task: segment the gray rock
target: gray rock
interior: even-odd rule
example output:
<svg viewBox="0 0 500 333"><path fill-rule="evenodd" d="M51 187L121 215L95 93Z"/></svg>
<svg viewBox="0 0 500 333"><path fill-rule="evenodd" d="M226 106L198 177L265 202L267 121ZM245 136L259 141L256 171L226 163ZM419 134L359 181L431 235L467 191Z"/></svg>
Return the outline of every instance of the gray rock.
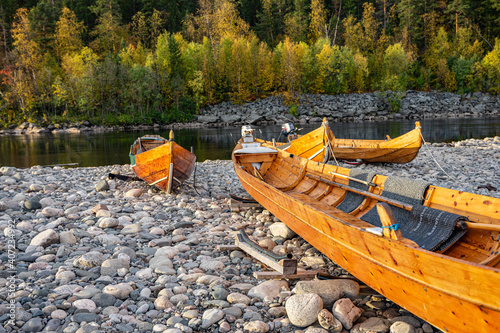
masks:
<svg viewBox="0 0 500 333"><path fill-rule="evenodd" d="M373 317L369 318L358 326L358 330L362 332L379 333L384 333L388 332L391 325L390 321L386 319L376 317Z"/></svg>
<svg viewBox="0 0 500 333"><path fill-rule="evenodd" d="M318 318L318 314L323 308L323 302L320 296L316 294L295 294L290 297L286 302L285 306L288 317L293 325L300 327L305 327L310 325L314 323Z"/></svg>
<svg viewBox="0 0 500 333"><path fill-rule="evenodd" d="M248 291L248 296L255 297L259 298L263 300L267 296L273 298L277 297L280 292L282 287L288 289L288 282L281 280L270 280L261 283L258 285L252 288Z"/></svg>
<svg viewBox="0 0 500 333"><path fill-rule="evenodd" d="M355 299L359 293L359 284L354 281L345 279L332 279L330 280L321 280L303 281L299 281L294 288L294 292L298 294L309 293L316 293L322 298L325 308L331 308L334 302L341 298L348 297L346 298Z"/></svg>
<svg viewBox="0 0 500 333"><path fill-rule="evenodd" d="M43 329L45 325L43 323L41 318L37 317L38 318L33 318L28 321L22 326L21 330L24 332L39 332Z"/></svg>
<svg viewBox="0 0 500 333"><path fill-rule="evenodd" d="M415 333L417 332L415 328L409 324L401 321L400 321L393 323L390 327L390 333Z"/></svg>
<svg viewBox="0 0 500 333"><path fill-rule="evenodd" d="M38 210L36 209L41 209L42 207L41 203L37 200L35 199L31 199L29 200L24 202L23 206L26 210L33 211Z"/></svg>
<svg viewBox="0 0 500 333"><path fill-rule="evenodd" d="M336 301L333 306L332 313L336 319L340 321L345 329L349 330L353 327L353 323L360 317L362 313L361 309L356 307L349 298L343 298Z"/></svg>
<svg viewBox="0 0 500 333"><path fill-rule="evenodd" d="M41 232L31 240L30 245L34 247L39 246L45 247L58 242L59 241L59 237L57 233L53 230L52 229L48 229L46 230Z"/></svg>
<svg viewBox="0 0 500 333"><path fill-rule="evenodd" d="M206 329L212 325L216 323L224 317L224 313L222 310L216 309L207 309L209 310L205 310L202 316L202 321L201 328Z"/></svg>
<svg viewBox="0 0 500 333"><path fill-rule="evenodd" d="M105 180L101 180L96 184L95 189L98 192L100 192L109 190L109 186L107 181Z"/></svg>

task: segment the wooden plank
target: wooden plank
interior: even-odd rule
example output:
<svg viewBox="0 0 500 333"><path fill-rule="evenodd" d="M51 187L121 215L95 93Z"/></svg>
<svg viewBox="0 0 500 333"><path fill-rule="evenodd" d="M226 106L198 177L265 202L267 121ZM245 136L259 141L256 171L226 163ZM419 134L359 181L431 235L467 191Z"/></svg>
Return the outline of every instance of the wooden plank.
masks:
<svg viewBox="0 0 500 333"><path fill-rule="evenodd" d="M230 199L229 203L231 212L239 212L244 208L248 208L261 207L261 205L259 203L243 202L237 200L231 199Z"/></svg>
<svg viewBox="0 0 500 333"><path fill-rule="evenodd" d="M240 250L240 248L236 245L217 245L216 249L219 251L229 251Z"/></svg>
<svg viewBox="0 0 500 333"><path fill-rule="evenodd" d="M298 271L294 274L281 274L277 272L266 271L264 272L254 272L253 275L256 279L260 280L267 279L291 279L289 280L298 279L312 279L316 277L317 273L321 272L319 271Z"/></svg>
<svg viewBox="0 0 500 333"><path fill-rule="evenodd" d="M281 274L295 274L297 271L297 259L284 259L277 261L264 254L264 253L257 250L255 248L244 242L240 242L237 235L235 238L235 244L241 249L253 257L267 266L272 268Z"/></svg>

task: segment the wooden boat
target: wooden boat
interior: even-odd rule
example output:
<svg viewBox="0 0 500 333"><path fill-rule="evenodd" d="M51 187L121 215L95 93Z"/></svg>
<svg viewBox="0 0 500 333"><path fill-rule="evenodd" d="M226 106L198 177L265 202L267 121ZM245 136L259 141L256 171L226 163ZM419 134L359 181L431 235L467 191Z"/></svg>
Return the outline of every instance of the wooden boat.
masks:
<svg viewBox="0 0 500 333"><path fill-rule="evenodd" d="M420 122L415 122L415 129L394 139L380 140L340 139L335 137L328 125L328 122L325 117L321 127L290 142L285 144L276 143L276 147L293 154L319 162L325 163L328 159L332 159L373 163L385 162L386 163L407 163L414 159L417 155L422 143ZM266 145L272 145L268 141Z"/></svg>
<svg viewBox="0 0 500 333"><path fill-rule="evenodd" d="M499 332L500 326L500 199L425 184L414 180L371 174L363 170L346 168L315 162L290 153L248 141L237 144L232 156L236 173L242 185L251 196L308 242L363 282L401 306L444 331L451 332Z"/></svg>
<svg viewBox="0 0 500 333"><path fill-rule="evenodd" d="M163 138L157 135L147 135L139 138L132 144L129 155L131 162L132 168L137 176L151 185L153 185L170 194L175 183L179 185L189 177L195 167L196 155L185 149L173 141L173 131L171 131L169 140Z"/></svg>

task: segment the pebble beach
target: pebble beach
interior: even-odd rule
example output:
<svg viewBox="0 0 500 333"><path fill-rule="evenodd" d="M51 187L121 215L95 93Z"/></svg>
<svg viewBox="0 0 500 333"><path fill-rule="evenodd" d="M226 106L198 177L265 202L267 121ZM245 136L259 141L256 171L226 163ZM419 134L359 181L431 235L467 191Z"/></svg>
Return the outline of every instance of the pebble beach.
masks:
<svg viewBox="0 0 500 333"><path fill-rule="evenodd" d="M257 280L252 273L267 270L261 263L239 250L218 250L217 245L234 245L235 234L242 228L253 241L277 254L292 253L302 269L321 270L333 276L349 277L348 273L315 249L261 206L232 212L229 205L231 194L247 197L233 169L232 161L207 161L197 164L195 174L170 196L143 182L108 179L108 173L134 175L129 165L80 168L45 167L17 168L0 166L0 332L53 332L76 333L105 332L162 332L166 333L215 332L305 332L310 333L333 332L339 333L388 332L395 333L440 332L435 328L354 279L308 280ZM425 144L414 161L401 165L384 164L355 166L382 174L420 179L435 185L500 198L500 137L472 139L458 142ZM354 166L339 162L344 168Z"/></svg>

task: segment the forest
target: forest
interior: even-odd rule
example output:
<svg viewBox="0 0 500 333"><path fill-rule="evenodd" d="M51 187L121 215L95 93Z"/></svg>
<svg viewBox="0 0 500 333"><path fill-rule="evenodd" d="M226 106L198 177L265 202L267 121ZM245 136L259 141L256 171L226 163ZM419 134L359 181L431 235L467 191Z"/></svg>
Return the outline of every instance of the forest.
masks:
<svg viewBox="0 0 500 333"><path fill-rule="evenodd" d="M241 103L273 95L281 95L294 112L299 94L341 94L390 91L403 93L407 90L447 91L469 96L476 91L500 94L500 0L196 0L0 0L0 129L27 121L45 125L86 120L99 125L187 122L205 106L226 101Z"/></svg>

